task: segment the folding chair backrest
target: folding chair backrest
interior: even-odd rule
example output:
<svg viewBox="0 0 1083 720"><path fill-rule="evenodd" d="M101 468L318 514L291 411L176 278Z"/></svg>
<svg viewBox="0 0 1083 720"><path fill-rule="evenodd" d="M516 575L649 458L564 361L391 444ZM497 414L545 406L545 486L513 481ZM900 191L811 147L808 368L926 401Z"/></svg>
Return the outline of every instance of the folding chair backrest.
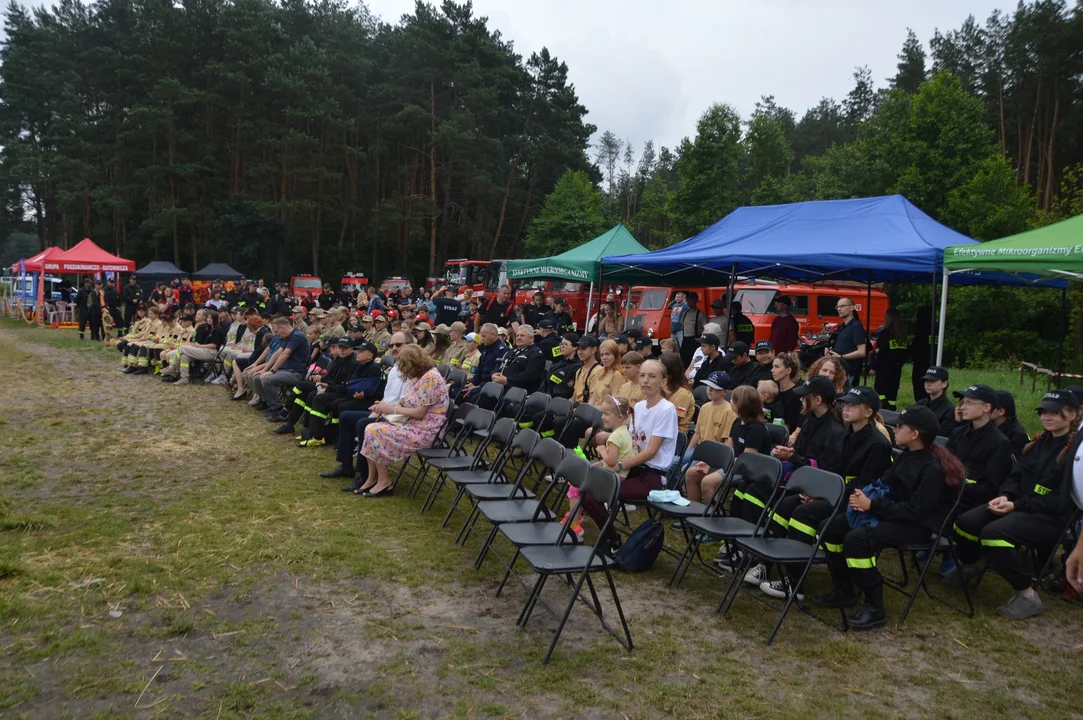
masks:
<svg viewBox="0 0 1083 720"><path fill-rule="evenodd" d="M943 447L947 445L949 438L944 436L937 436L935 439L935 444Z"/></svg>
<svg viewBox="0 0 1083 720"><path fill-rule="evenodd" d="M693 394L694 400L697 406L703 405L709 403L708 388L704 385L699 385L693 388Z"/></svg>
<svg viewBox="0 0 1083 720"><path fill-rule="evenodd" d="M565 481L570 485L577 488L581 488L589 470L591 468L591 464L573 453L565 456L557 468L556 473L556 477Z"/></svg>
<svg viewBox="0 0 1083 720"><path fill-rule="evenodd" d="M525 399L522 411L521 417L530 419L537 414L545 411L551 399L547 393L535 392Z"/></svg>
<svg viewBox="0 0 1083 720"><path fill-rule="evenodd" d="M786 445L789 437L789 431L786 425L770 423L767 425L769 434L774 445Z"/></svg>
<svg viewBox="0 0 1083 720"><path fill-rule="evenodd" d="M516 387L511 387L506 390L500 404L500 415L504 417L518 418L527 395L525 389Z"/></svg>
<svg viewBox="0 0 1083 720"><path fill-rule="evenodd" d="M461 386L465 384L467 380L467 376L466 372L458 368L451 367L448 371L446 378L448 385L455 384Z"/></svg>
<svg viewBox="0 0 1083 720"><path fill-rule="evenodd" d="M564 457L565 452L565 448L552 438L541 438L534 447L530 454L531 460L542 464L551 471L555 471Z"/></svg>
<svg viewBox="0 0 1083 720"><path fill-rule="evenodd" d="M880 413L885 425L893 428L897 426L900 414L895 411L881 409Z"/></svg>
<svg viewBox="0 0 1083 720"><path fill-rule="evenodd" d="M733 464L735 456L734 450L730 446L714 441L701 441L693 451L692 462L702 462L706 464L713 470L718 470L724 475L729 471Z"/></svg>
<svg viewBox="0 0 1083 720"><path fill-rule="evenodd" d="M394 365L395 361L394 357L390 353L386 353L381 359L380 364L385 368L389 368Z"/></svg>
<svg viewBox="0 0 1083 720"><path fill-rule="evenodd" d="M491 410L484 409L479 407L472 407L469 412L464 422L463 431L463 436L468 436L475 431L480 430L487 430L492 426L495 419L495 413Z"/></svg>
<svg viewBox="0 0 1083 720"><path fill-rule="evenodd" d="M789 477L786 487L787 491L793 493L802 493L808 497L819 498L826 501L833 507L840 503L846 492L845 483L842 477L835 473L809 466L799 468Z"/></svg>
<svg viewBox="0 0 1083 720"><path fill-rule="evenodd" d="M449 365L441 363L437 367L438 372L442 377L446 379L451 369Z"/></svg>
<svg viewBox="0 0 1083 720"><path fill-rule="evenodd" d="M489 410L495 410L499 404L501 396L503 392L503 386L495 382L488 382L482 388L480 393L475 402L477 407Z"/></svg>
<svg viewBox="0 0 1083 720"><path fill-rule="evenodd" d="M895 447L891 449L893 461L897 460L902 456L904 452L902 448Z"/></svg>
<svg viewBox="0 0 1083 720"><path fill-rule="evenodd" d="M540 438L537 432L531 429L521 429L515 436L512 442L512 449L518 451L529 457Z"/></svg>
<svg viewBox="0 0 1083 720"><path fill-rule="evenodd" d="M568 398L552 397L549 402L546 411L557 416L567 417L571 414L573 402Z"/></svg>
<svg viewBox="0 0 1083 720"><path fill-rule="evenodd" d="M737 459L733 469L733 475L735 479L739 478L745 481L763 480L777 484L783 470L781 462L775 457L760 453L746 453L741 454Z"/></svg>
<svg viewBox="0 0 1083 720"><path fill-rule="evenodd" d="M666 482L667 488L671 489L675 487L679 484L680 477L683 471L683 462L678 462L676 466L671 466L669 473L667 473ZM678 433L675 444L674 458L679 461L683 459L689 440L688 436L683 433Z"/></svg>
<svg viewBox="0 0 1083 720"><path fill-rule="evenodd" d="M592 427L601 427L602 422L600 409L587 403L582 403L574 408L572 417L580 419L586 422Z"/></svg>
<svg viewBox="0 0 1083 720"><path fill-rule="evenodd" d="M493 442L500 444L502 446L508 446L515 435L517 428L515 420L511 418L502 418L497 420L491 431L490 436Z"/></svg>

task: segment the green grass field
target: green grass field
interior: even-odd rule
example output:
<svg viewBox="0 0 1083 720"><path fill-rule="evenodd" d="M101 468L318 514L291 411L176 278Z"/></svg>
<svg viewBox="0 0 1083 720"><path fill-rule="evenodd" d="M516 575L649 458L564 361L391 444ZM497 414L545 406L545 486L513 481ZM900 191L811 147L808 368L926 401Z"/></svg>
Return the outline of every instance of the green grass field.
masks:
<svg viewBox="0 0 1083 720"><path fill-rule="evenodd" d="M636 645L624 652L585 609L577 608L549 666L540 665L556 622L539 611L524 632L514 626L526 594L517 585L494 597L502 569L493 559L475 572L476 538L463 549L452 544L459 524L439 527L446 505L424 515L402 492L386 500L364 500L317 476L334 465L331 451L298 448L242 403L229 403L220 387L179 388L119 373L116 352L76 341L71 331L36 330L11 323L0 325L0 397L7 411L0 420L0 717L401 718L659 718L778 717L779 710L808 717L1046 718L1078 716L1083 608L1046 595L1046 614L1023 624L1005 621L991 612L1010 590L992 575L980 588L972 620L921 597L908 622L873 634L839 633L800 615L792 615L771 648L763 645L774 616L744 595L725 620L713 614L723 588L717 580L693 573L677 591L665 587L674 561L663 555L649 573L615 577ZM1018 374L958 373L960 382L982 381L1016 391ZM904 598L888 591L888 616L898 619ZM554 581L546 598L560 606L566 590ZM826 589L825 572L811 578L810 593ZM1034 402L1029 394L1016 396L1023 418ZM880 566L898 572L896 556L886 552Z"/></svg>

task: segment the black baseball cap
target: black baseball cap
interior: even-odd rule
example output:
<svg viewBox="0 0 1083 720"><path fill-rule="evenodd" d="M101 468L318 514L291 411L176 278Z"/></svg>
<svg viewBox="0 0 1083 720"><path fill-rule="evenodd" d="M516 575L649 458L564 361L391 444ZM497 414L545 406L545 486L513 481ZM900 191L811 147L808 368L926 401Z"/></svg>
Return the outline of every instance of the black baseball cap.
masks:
<svg viewBox="0 0 1083 720"><path fill-rule="evenodd" d="M556 297L554 299L554 304L562 305L566 305L568 303L567 302L564 298Z"/></svg>
<svg viewBox="0 0 1083 720"><path fill-rule="evenodd" d="M1071 385L1063 389L1070 391L1079 401L1082 408L1083 406L1083 386L1076 385Z"/></svg>
<svg viewBox="0 0 1083 720"><path fill-rule="evenodd" d="M353 346L355 350L360 351L364 350L370 352L375 357L379 354L377 346L370 342L363 340L353 342Z"/></svg>
<svg viewBox="0 0 1083 720"><path fill-rule="evenodd" d="M638 328L630 328L624 332L624 335L630 339L637 340L643 338L643 331Z"/></svg>
<svg viewBox="0 0 1083 720"><path fill-rule="evenodd" d="M653 343L650 338L642 337L638 337L635 342L636 349L639 350L652 347Z"/></svg>
<svg viewBox="0 0 1083 720"><path fill-rule="evenodd" d="M1004 410L1006 418L1014 419L1017 417L1015 403L1013 395L1009 391L1000 390L996 391L997 403L995 407Z"/></svg>
<svg viewBox="0 0 1083 720"><path fill-rule="evenodd" d="M896 425L905 425L917 431L936 436L940 430L940 425L936 415L931 409L923 405L913 405L903 410L900 414Z"/></svg>
<svg viewBox="0 0 1083 720"><path fill-rule="evenodd" d="M988 385L982 384L976 384L970 386L963 390L953 392L953 396L957 398L972 398L980 400L981 402L990 404L994 409L998 407L998 400L996 391Z"/></svg>
<svg viewBox="0 0 1083 720"><path fill-rule="evenodd" d="M749 355L749 348L748 344L742 341L737 341L730 346L729 350L731 355Z"/></svg>
<svg viewBox="0 0 1083 720"><path fill-rule="evenodd" d="M699 340L700 345L710 345L719 346L720 342L719 338L716 334L710 333L705 333ZM746 350L747 353L747 347Z"/></svg>
<svg viewBox="0 0 1083 720"><path fill-rule="evenodd" d="M543 319L539 321L538 326L541 330L542 329L552 330L556 328L556 324L553 320L549 319Z"/></svg>
<svg viewBox="0 0 1083 720"><path fill-rule="evenodd" d="M881 407L879 396L875 390L866 386L852 387L850 391L837 400L839 403L850 404L864 404L868 406L875 412L879 412Z"/></svg>
<svg viewBox="0 0 1083 720"><path fill-rule="evenodd" d="M811 394L815 394L821 396L826 402L830 402L834 400L836 395L835 385L827 376L817 375L810 378L803 383L798 385L793 389L794 395L800 397Z"/></svg>
<svg viewBox="0 0 1083 720"><path fill-rule="evenodd" d="M334 339L330 344L347 347L353 347L354 343L353 339L348 337L339 337Z"/></svg>
<svg viewBox="0 0 1083 720"><path fill-rule="evenodd" d="M760 340L755 345L755 352L759 352L760 350L764 350L773 351L773 347L771 343L767 340Z"/></svg>
<svg viewBox="0 0 1083 720"><path fill-rule="evenodd" d="M586 348L591 347L596 348L600 346L599 339L591 335L584 335L577 341L577 346L581 348Z"/></svg>
<svg viewBox="0 0 1083 720"><path fill-rule="evenodd" d="M949 374L947 369L941 366L933 366L928 369L923 376L923 380L938 380L948 382L949 380Z"/></svg>
<svg viewBox="0 0 1083 720"><path fill-rule="evenodd" d="M1059 411L1066 407L1072 408L1078 410L1080 407L1080 402L1073 392L1066 389L1057 389L1046 392L1037 407L1038 410L1044 410Z"/></svg>
<svg viewBox="0 0 1083 720"><path fill-rule="evenodd" d="M569 332L562 335L562 340L567 340L570 344L578 346L580 337L577 333Z"/></svg>
<svg viewBox="0 0 1083 720"><path fill-rule="evenodd" d="M734 387L734 381L727 371L714 371L709 374L706 379L702 381L704 385L717 390L732 390Z"/></svg>
<svg viewBox="0 0 1083 720"><path fill-rule="evenodd" d="M615 343L629 345L629 338L622 334L615 336L613 339Z"/></svg>

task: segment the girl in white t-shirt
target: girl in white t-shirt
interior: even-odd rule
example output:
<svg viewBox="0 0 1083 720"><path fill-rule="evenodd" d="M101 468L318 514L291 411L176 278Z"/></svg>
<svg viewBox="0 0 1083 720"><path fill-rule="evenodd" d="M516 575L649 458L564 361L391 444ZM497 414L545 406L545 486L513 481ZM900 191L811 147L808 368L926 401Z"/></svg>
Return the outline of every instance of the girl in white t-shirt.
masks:
<svg viewBox="0 0 1083 720"><path fill-rule="evenodd" d="M640 368L640 385L644 398L634 407L629 428L635 453L623 460L618 460L614 471L626 475L620 486L620 499L632 502L644 502L650 490L661 490L665 484L664 476L672 461L675 452L678 429L676 408L662 395L667 372L659 361L652 359L644 362ZM600 528L608 521L608 512L599 500L588 495L583 497L582 508ZM622 544L619 536L611 526L607 532L609 550L613 551Z"/></svg>

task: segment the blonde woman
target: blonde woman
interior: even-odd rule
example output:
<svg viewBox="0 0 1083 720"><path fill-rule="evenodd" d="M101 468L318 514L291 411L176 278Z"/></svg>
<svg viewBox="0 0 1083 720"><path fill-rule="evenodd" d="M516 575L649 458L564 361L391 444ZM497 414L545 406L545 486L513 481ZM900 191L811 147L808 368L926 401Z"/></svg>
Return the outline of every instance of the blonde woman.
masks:
<svg viewBox="0 0 1083 720"><path fill-rule="evenodd" d="M602 367L602 372L593 374L589 386L590 391L589 403L599 408L608 397L614 394L623 383L625 379L622 372L621 355L617 344L612 340L605 340L601 345L598 352L599 362Z"/></svg>

